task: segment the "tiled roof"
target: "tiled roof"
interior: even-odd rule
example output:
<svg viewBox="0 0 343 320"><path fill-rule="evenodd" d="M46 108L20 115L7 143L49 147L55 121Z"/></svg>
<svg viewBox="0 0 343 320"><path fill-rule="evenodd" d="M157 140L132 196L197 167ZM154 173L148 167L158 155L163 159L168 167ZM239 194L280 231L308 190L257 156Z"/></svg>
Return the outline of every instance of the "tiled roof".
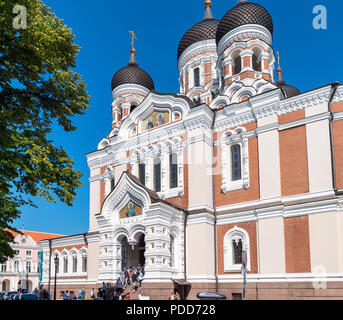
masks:
<svg viewBox="0 0 343 320"><path fill-rule="evenodd" d="M26 236L30 236L31 238L37 242L39 242L43 240L64 237L64 235L52 234L48 233L36 232L32 231L18 230L21 232ZM7 229L4 230L7 231L11 233L15 236L19 234L11 230Z"/></svg>

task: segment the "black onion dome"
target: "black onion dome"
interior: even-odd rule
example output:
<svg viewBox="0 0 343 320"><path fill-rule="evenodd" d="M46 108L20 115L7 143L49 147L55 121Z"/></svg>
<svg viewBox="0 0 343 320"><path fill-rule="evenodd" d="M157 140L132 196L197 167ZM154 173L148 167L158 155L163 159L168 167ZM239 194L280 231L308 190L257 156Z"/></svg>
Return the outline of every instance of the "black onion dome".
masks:
<svg viewBox="0 0 343 320"><path fill-rule="evenodd" d="M239 3L227 12L220 21L217 30L216 38L217 46L221 39L229 32L240 26L248 24L255 24L260 25L266 28L273 36L273 23L272 18L268 11L262 6L258 4L254 3L246 2Z"/></svg>
<svg viewBox="0 0 343 320"><path fill-rule="evenodd" d="M282 84L278 83L277 86L279 88L285 93L286 98L288 98L296 96L300 94L301 94L300 90L293 86L289 85L288 85L285 83Z"/></svg>
<svg viewBox="0 0 343 320"><path fill-rule="evenodd" d="M282 90L287 98L293 97L298 95L301 94L300 90L299 90L295 87L287 84L284 80L282 74L282 69L279 67L277 70L277 77L276 86Z"/></svg>
<svg viewBox="0 0 343 320"><path fill-rule="evenodd" d="M183 36L179 44L177 55L178 60L184 51L193 44L204 40L215 39L218 25L219 21L215 19L206 19L195 25L188 30Z"/></svg>
<svg viewBox="0 0 343 320"><path fill-rule="evenodd" d="M136 62L132 62L130 61L128 65L116 72L112 79L111 85L112 91L119 86L125 84L135 84L140 85L150 90L154 90L154 83L151 77L147 72L140 68Z"/></svg>

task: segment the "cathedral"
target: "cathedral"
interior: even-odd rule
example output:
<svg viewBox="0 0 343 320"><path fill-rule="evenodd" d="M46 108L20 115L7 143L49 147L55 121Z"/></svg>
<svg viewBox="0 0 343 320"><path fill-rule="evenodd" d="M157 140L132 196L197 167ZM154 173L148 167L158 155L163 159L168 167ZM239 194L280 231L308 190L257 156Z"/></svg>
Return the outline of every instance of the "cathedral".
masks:
<svg viewBox="0 0 343 320"><path fill-rule="evenodd" d="M41 241L43 253L43 285L53 291L56 274L58 294L64 290L97 289L105 282L114 285L123 268L145 264L145 275L141 290L153 300L166 300L174 289L184 298L195 300L198 292L218 292L230 299L241 299L246 271L246 299L316 299L343 298L343 85L333 83L302 93L283 78L279 55L273 49L273 20L267 9L258 4L241 0L219 20L213 17L211 0L206 0L203 20L190 28L181 38L177 52L180 93L162 93L155 91L153 79L137 62L133 31L131 55L128 64L114 74L111 84L113 122L108 135L100 141L95 151L88 154L90 194L89 229L87 233Z"/></svg>

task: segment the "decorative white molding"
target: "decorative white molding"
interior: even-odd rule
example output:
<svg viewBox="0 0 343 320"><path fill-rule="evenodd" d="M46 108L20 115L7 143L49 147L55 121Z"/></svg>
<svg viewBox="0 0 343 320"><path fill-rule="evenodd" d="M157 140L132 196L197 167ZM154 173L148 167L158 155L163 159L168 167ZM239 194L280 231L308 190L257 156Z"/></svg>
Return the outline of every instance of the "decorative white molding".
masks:
<svg viewBox="0 0 343 320"><path fill-rule="evenodd" d="M245 230L236 226L234 228L228 231L225 235L223 240L224 256L224 272L240 272L242 269L242 264L235 264L233 260L234 258L233 241L237 242L240 240L242 243L242 250L247 252L247 271L251 271L250 254L250 242L249 235L246 230Z"/></svg>
<svg viewBox="0 0 343 320"><path fill-rule="evenodd" d="M250 185L249 170L249 162L248 139L244 135L246 129L242 127L238 127L233 131L230 130L224 133L220 141L222 156L222 191L224 194L230 191L240 189L248 189ZM232 168L230 156L230 148L234 145L239 145L241 149L241 179L237 181L231 181L231 168Z"/></svg>

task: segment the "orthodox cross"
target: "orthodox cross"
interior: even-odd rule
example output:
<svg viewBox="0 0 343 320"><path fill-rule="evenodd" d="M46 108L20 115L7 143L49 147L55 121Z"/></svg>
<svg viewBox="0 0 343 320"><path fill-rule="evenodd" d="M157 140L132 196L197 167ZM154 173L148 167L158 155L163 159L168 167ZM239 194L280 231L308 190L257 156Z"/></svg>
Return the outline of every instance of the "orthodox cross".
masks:
<svg viewBox="0 0 343 320"><path fill-rule="evenodd" d="M277 50L278 62L278 68L280 68L280 55L278 51Z"/></svg>
<svg viewBox="0 0 343 320"><path fill-rule="evenodd" d="M132 49L132 50L136 50L134 48L134 40L138 40L134 32L135 31L129 31L129 33L132 37L132 43L131 41Z"/></svg>

